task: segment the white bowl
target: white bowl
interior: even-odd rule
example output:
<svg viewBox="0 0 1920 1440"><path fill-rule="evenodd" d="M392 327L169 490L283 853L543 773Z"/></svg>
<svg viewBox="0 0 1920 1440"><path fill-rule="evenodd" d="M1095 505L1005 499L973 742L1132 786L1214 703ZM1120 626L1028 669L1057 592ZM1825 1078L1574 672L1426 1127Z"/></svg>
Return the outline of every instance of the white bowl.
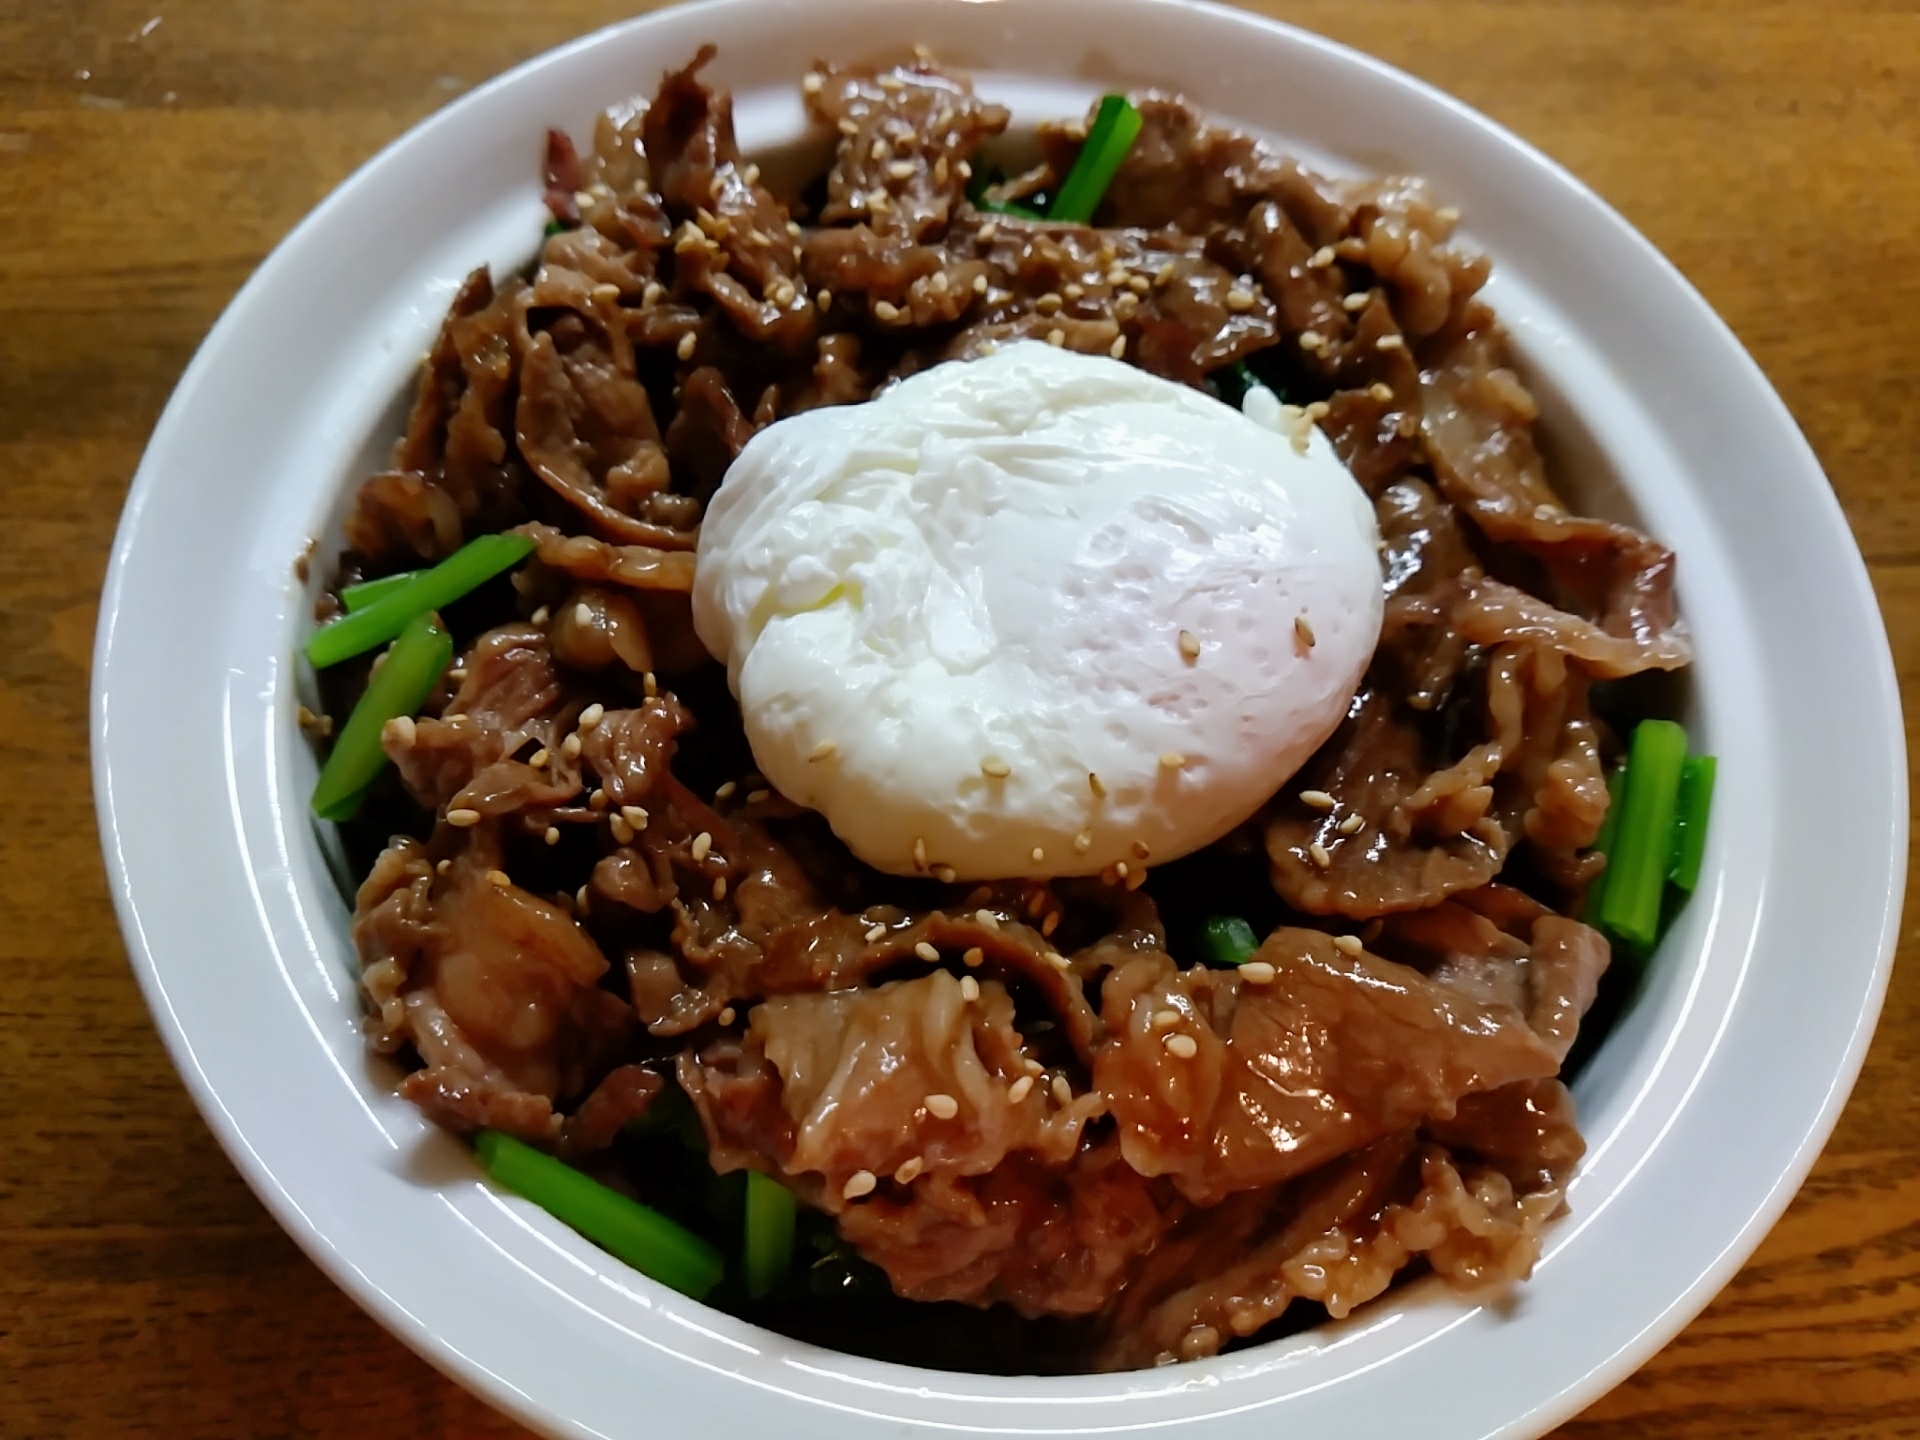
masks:
<svg viewBox="0 0 1920 1440"><path fill-rule="evenodd" d="M333 1280L427 1359L526 1423L555 1435L771 1434L851 1440L948 1430L1028 1436L1164 1428L1215 1440L1275 1432L1466 1437L1537 1435L1591 1401L1671 1337L1735 1271L1794 1193L1838 1113L1872 1032L1895 941L1907 844L1902 730L1893 668L1865 571L1817 464L1762 375L1699 297L1645 241L1571 177L1481 116L1379 63L1276 23L1180 0L718 0L650 15L555 51L474 92L396 142L337 191L262 266L203 345L156 431L123 516L101 611L92 712L97 806L121 922L156 1021L208 1122L267 1206ZM310 592L292 573L306 541L336 526L344 489L386 451L414 368L460 275L478 262L518 267L538 245L541 132L554 123L583 136L596 109L651 85L711 38L749 149L799 134L798 74L813 56L858 59L926 41L1028 120L1074 113L1113 86L1164 83L1336 170L1424 172L1467 215L1466 234L1497 262L1491 293L1543 398L1562 480L1588 507L1632 511L1680 553L1680 599L1698 640L1690 728L1722 764L1705 877L1625 1017L1576 1086L1591 1147L1535 1278L1497 1310L1417 1291L1368 1308L1349 1322L1201 1363L1112 1377L998 1378L913 1370L831 1354L748 1326L639 1277L529 1206L483 1185L468 1152L391 1095L392 1074L363 1053L347 915L305 811L315 766L290 719Z"/></svg>

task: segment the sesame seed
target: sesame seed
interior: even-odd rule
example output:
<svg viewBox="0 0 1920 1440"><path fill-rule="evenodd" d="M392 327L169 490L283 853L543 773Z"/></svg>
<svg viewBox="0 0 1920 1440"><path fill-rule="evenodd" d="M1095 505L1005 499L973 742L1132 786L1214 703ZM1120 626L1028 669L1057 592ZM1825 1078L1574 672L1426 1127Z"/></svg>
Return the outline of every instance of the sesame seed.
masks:
<svg viewBox="0 0 1920 1440"><path fill-rule="evenodd" d="M1178 645L1181 652L1188 661L1194 661L1200 656L1202 647L1199 639L1189 631L1182 629L1178 635Z"/></svg>
<svg viewBox="0 0 1920 1440"><path fill-rule="evenodd" d="M1305 615L1298 615L1294 622L1294 630L1297 638L1304 647L1310 650L1316 645L1316 636L1311 624Z"/></svg>
<svg viewBox="0 0 1920 1440"><path fill-rule="evenodd" d="M1179 1024L1181 1017L1178 1011L1169 1008L1156 1011L1151 1018L1151 1024L1154 1029L1159 1030L1171 1029Z"/></svg>
<svg viewBox="0 0 1920 1440"><path fill-rule="evenodd" d="M865 932L864 941L870 944L878 941L886 936L887 930L886 924L875 924Z"/></svg>
<svg viewBox="0 0 1920 1440"><path fill-rule="evenodd" d="M401 715L390 718L383 727L382 739L410 747L415 741L417 734L417 727L412 717Z"/></svg>
<svg viewBox="0 0 1920 1440"><path fill-rule="evenodd" d="M1110 267L1105 276L1105 280L1109 286L1118 287L1125 285L1128 279L1128 271L1124 265L1117 262Z"/></svg>
<svg viewBox="0 0 1920 1440"><path fill-rule="evenodd" d="M1226 307L1229 311L1243 313L1254 308L1257 302L1254 294L1250 291L1232 287L1227 293L1225 299Z"/></svg>
<svg viewBox="0 0 1920 1440"><path fill-rule="evenodd" d="M1092 837L1090 832L1082 831L1073 840L1073 848L1078 853L1086 853L1092 846Z"/></svg>
<svg viewBox="0 0 1920 1440"><path fill-rule="evenodd" d="M1363 952L1364 945L1359 936L1351 934L1342 934L1334 937L1333 942L1336 947L1348 955L1357 955Z"/></svg>
<svg viewBox="0 0 1920 1440"><path fill-rule="evenodd" d="M1331 863L1331 855L1327 848L1322 842L1315 840L1308 845L1309 854L1314 864L1321 869L1329 868Z"/></svg>
<svg viewBox="0 0 1920 1440"><path fill-rule="evenodd" d="M1370 302L1370 295L1365 292L1353 292L1344 296L1341 303L1344 309L1350 312L1357 312L1365 308Z"/></svg>
<svg viewBox="0 0 1920 1440"><path fill-rule="evenodd" d="M991 242L998 234L999 226L997 220L989 220L980 227L976 238L982 243Z"/></svg>
<svg viewBox="0 0 1920 1440"><path fill-rule="evenodd" d="M646 830L649 822L649 813L642 807L635 805L624 805L620 807L620 815L630 827L637 832ZM697 853L695 859L704 858ZM694 849L699 850L698 841Z"/></svg>
<svg viewBox="0 0 1920 1440"><path fill-rule="evenodd" d="M974 912L975 921L986 928L999 930L999 917L991 910L981 907Z"/></svg>
<svg viewBox="0 0 1920 1440"><path fill-rule="evenodd" d="M824 86L824 78L817 70L809 73L803 78L802 87L804 93L811 95L820 93Z"/></svg>
<svg viewBox="0 0 1920 1440"><path fill-rule="evenodd" d="M1045 1073L1044 1067L1036 1060L1030 1057L1024 1057L1021 1063L1027 1074L1037 1079Z"/></svg>
<svg viewBox="0 0 1920 1440"><path fill-rule="evenodd" d="M980 994L980 988L978 980L970 975L961 977L959 984L960 991L964 1000L971 1002L976 1001Z"/></svg>
<svg viewBox="0 0 1920 1440"><path fill-rule="evenodd" d="M1193 1036L1182 1033L1168 1034L1163 1042L1166 1049L1177 1058L1190 1059L1197 1055L1198 1045Z"/></svg>
<svg viewBox="0 0 1920 1440"><path fill-rule="evenodd" d="M1313 401L1303 408L1302 414L1305 420L1316 424L1330 415L1331 407L1327 401Z"/></svg>
<svg viewBox="0 0 1920 1440"><path fill-rule="evenodd" d="M458 828L467 828L476 825L482 817L477 809L463 807L448 810L446 817L448 823Z"/></svg>
<svg viewBox="0 0 1920 1440"><path fill-rule="evenodd" d="M925 870L927 865L927 851L924 838L916 837L912 847L912 858L916 870Z"/></svg>
<svg viewBox="0 0 1920 1440"><path fill-rule="evenodd" d="M1461 212L1457 207L1449 205L1441 207L1435 211L1435 218L1445 225L1452 225L1457 224L1461 217Z"/></svg>
<svg viewBox="0 0 1920 1440"><path fill-rule="evenodd" d="M1089 772L1088 777L1089 788L1096 798L1105 798L1108 793L1107 787L1096 772Z"/></svg>
<svg viewBox="0 0 1920 1440"><path fill-rule="evenodd" d="M1405 342L1403 337L1397 334L1388 334L1378 338L1375 343L1376 349L1382 352L1405 349Z"/></svg>
<svg viewBox="0 0 1920 1440"><path fill-rule="evenodd" d="M747 803L751 805L763 803L771 798L771 791L760 787L749 792L746 797Z"/></svg>
<svg viewBox="0 0 1920 1440"><path fill-rule="evenodd" d="M727 801L737 792L737 782L727 781L717 788L715 792L715 803Z"/></svg>
<svg viewBox="0 0 1920 1440"><path fill-rule="evenodd" d="M823 288L817 291L814 298L816 307L823 312L830 309L833 301L833 295L831 289Z"/></svg>
<svg viewBox="0 0 1920 1440"><path fill-rule="evenodd" d="M1314 330L1305 330L1298 336L1298 343L1301 349L1310 353L1316 353L1324 350L1326 343L1324 337Z"/></svg>
<svg viewBox="0 0 1920 1440"><path fill-rule="evenodd" d="M1125 880L1129 874L1129 867L1125 861L1120 861L1115 863L1114 870L1116 877L1121 880Z"/></svg>
<svg viewBox="0 0 1920 1440"><path fill-rule="evenodd" d="M978 946L969 948L963 952L962 959L964 964L970 968L978 968L984 963L984 950Z"/></svg>
<svg viewBox="0 0 1920 1440"><path fill-rule="evenodd" d="M843 117L837 122L837 127L844 136L852 137L858 134L859 127L856 121L849 117Z"/></svg>
<svg viewBox="0 0 1920 1440"><path fill-rule="evenodd" d="M929 963L937 963L940 957L938 949L929 942L921 941L914 946L915 954L921 959Z"/></svg>
<svg viewBox="0 0 1920 1440"><path fill-rule="evenodd" d="M1044 957L1048 964L1054 968L1063 972L1071 969L1071 962L1068 958L1056 951L1047 951Z"/></svg>
<svg viewBox="0 0 1920 1440"><path fill-rule="evenodd" d="M1056 1075L1051 1081L1051 1091L1056 1102L1063 1106L1068 1105L1072 1099L1072 1091L1070 1083L1064 1075Z"/></svg>
<svg viewBox="0 0 1920 1440"><path fill-rule="evenodd" d="M901 314L900 308L888 300L880 300L875 302L873 308L874 316L884 322L893 322L898 320Z"/></svg>
<svg viewBox="0 0 1920 1440"><path fill-rule="evenodd" d="M544 746L535 751L528 761L530 768L537 769L543 769L549 765L551 758L549 750Z"/></svg>
<svg viewBox="0 0 1920 1440"><path fill-rule="evenodd" d="M610 830L616 843L623 846L631 843L634 838L634 831L631 825L619 814L615 814L609 817L609 824Z"/></svg>
<svg viewBox="0 0 1920 1440"><path fill-rule="evenodd" d="M954 1119L958 1112L958 1102L952 1095L936 1092L927 1095L924 1099L923 1103L927 1111L936 1118L947 1120Z"/></svg>
<svg viewBox="0 0 1920 1440"><path fill-rule="evenodd" d="M1031 862L1037 865L1043 863L1045 859L1045 853L1043 848L1036 846L1031 851L1030 856Z"/></svg>
<svg viewBox="0 0 1920 1440"><path fill-rule="evenodd" d="M621 291L617 285L610 283L601 283L593 286L590 292L591 297L598 300L618 300Z"/></svg>
<svg viewBox="0 0 1920 1440"><path fill-rule="evenodd" d="M588 803L590 808L596 811L604 810L609 802L609 798L603 788L596 788L589 796Z"/></svg>
<svg viewBox="0 0 1920 1440"><path fill-rule="evenodd" d="M590 899L588 886L583 884L575 893L574 900L576 908L582 913L587 913L590 907Z"/></svg>
<svg viewBox="0 0 1920 1440"><path fill-rule="evenodd" d="M665 287L657 281L648 281L642 293L642 305L652 305L658 302L666 294Z"/></svg>
<svg viewBox="0 0 1920 1440"><path fill-rule="evenodd" d="M862 1169L850 1176L843 1186L843 1198L849 1200L859 1199L872 1193L877 1188L877 1179L871 1171Z"/></svg>
<svg viewBox="0 0 1920 1440"><path fill-rule="evenodd" d="M1050 937L1058 925L1061 917L1061 911L1049 911L1044 917L1041 924L1041 932L1044 937Z"/></svg>
<svg viewBox="0 0 1920 1440"><path fill-rule="evenodd" d="M1008 1089L1007 1096L1009 1103L1017 1105L1023 1102L1032 1091L1034 1083L1032 1075L1023 1075L1015 1081Z"/></svg>
<svg viewBox="0 0 1920 1440"><path fill-rule="evenodd" d="M590 730L596 726L605 715L605 706L596 701L585 708L581 713L578 722L578 728L583 731Z"/></svg>
<svg viewBox="0 0 1920 1440"><path fill-rule="evenodd" d="M935 879L943 883L952 884L955 880L958 874L952 867L944 864L936 864L931 867L931 873Z"/></svg>
<svg viewBox="0 0 1920 1440"><path fill-rule="evenodd" d="M905 1161L895 1170L893 1178L900 1184L909 1184L923 1172L925 1163L923 1158L916 1156Z"/></svg>
<svg viewBox="0 0 1920 1440"><path fill-rule="evenodd" d="M884 190L876 188L867 195L867 204L875 213L885 213L891 209L891 199Z"/></svg>
<svg viewBox="0 0 1920 1440"><path fill-rule="evenodd" d="M535 610L531 617L531 623L536 626L546 624L550 617L549 607L542 605Z"/></svg>
<svg viewBox="0 0 1920 1440"><path fill-rule="evenodd" d="M694 332L690 331L682 335L676 347L676 353L679 360L683 362L690 361L694 354L696 346L696 336Z"/></svg>
<svg viewBox="0 0 1920 1440"><path fill-rule="evenodd" d="M1275 978L1276 972L1274 966L1268 962L1255 960L1245 962L1238 967L1238 973L1247 983L1258 985L1268 984Z"/></svg>
<svg viewBox="0 0 1920 1440"><path fill-rule="evenodd" d="M881 77L879 83L882 89L889 92L896 92L904 89L904 82L896 75L889 74Z"/></svg>
<svg viewBox="0 0 1920 1440"><path fill-rule="evenodd" d="M829 739L823 739L816 744L809 756L810 763L823 761L833 756L837 748L835 742Z"/></svg>
<svg viewBox="0 0 1920 1440"><path fill-rule="evenodd" d="M712 838L710 832L702 831L696 835L691 844L691 857L697 863L704 862L710 853L712 845Z"/></svg>
<svg viewBox="0 0 1920 1440"><path fill-rule="evenodd" d="M971 179L973 174L973 168L969 161L961 160L955 166L955 172L962 181ZM950 127L953 122L951 111L943 111L941 128L945 129Z"/></svg>
<svg viewBox="0 0 1920 1440"><path fill-rule="evenodd" d="M888 165L888 174L890 178L897 180L904 180L912 177L916 172L918 167L915 162L908 160L896 160Z"/></svg>
<svg viewBox="0 0 1920 1440"><path fill-rule="evenodd" d="M1306 262L1307 268L1314 269L1326 268L1332 265L1337 257L1334 248L1330 246L1322 246Z"/></svg>
<svg viewBox="0 0 1920 1440"><path fill-rule="evenodd" d="M577 207L584 210L590 208L594 202L594 197L591 192L583 189L575 192L573 197Z"/></svg>
<svg viewBox="0 0 1920 1440"><path fill-rule="evenodd" d="M1040 889L1035 889L1030 894L1026 906L1026 911L1029 917L1037 916L1046 905L1048 896L1045 891Z"/></svg>
<svg viewBox="0 0 1920 1440"><path fill-rule="evenodd" d="M1149 276L1142 274L1135 274L1127 281L1128 289L1137 296L1144 297L1150 293L1154 282Z"/></svg>
<svg viewBox="0 0 1920 1440"><path fill-rule="evenodd" d="M1394 392L1390 386L1382 382L1376 382L1368 387L1368 393L1371 398L1381 403L1390 403L1394 397Z"/></svg>
<svg viewBox="0 0 1920 1440"><path fill-rule="evenodd" d="M1310 789L1299 792L1299 799L1309 807L1320 810L1331 810L1336 804L1335 796L1323 790Z"/></svg>
<svg viewBox="0 0 1920 1440"><path fill-rule="evenodd" d="M1364 825L1364 817L1355 812L1342 820L1337 827L1338 832L1345 835L1351 835L1359 831Z"/></svg>
<svg viewBox="0 0 1920 1440"><path fill-rule="evenodd" d="M945 294L950 290L950 281L946 271L936 271L928 280L929 287L934 293Z"/></svg>
<svg viewBox="0 0 1920 1440"><path fill-rule="evenodd" d="M990 287L987 274L983 273L976 276L971 287L972 291L977 295L985 295Z"/></svg>
<svg viewBox="0 0 1920 1440"><path fill-rule="evenodd" d="M1047 333L1046 340L1047 345L1057 348L1064 347L1066 336L1064 330L1059 328L1054 328Z"/></svg>
<svg viewBox="0 0 1920 1440"><path fill-rule="evenodd" d="M888 158L891 153L891 148L888 142L883 136L873 141L869 152L870 159L877 162Z"/></svg>
<svg viewBox="0 0 1920 1440"><path fill-rule="evenodd" d="M948 158L944 155L937 157L933 166L932 174L935 184L942 186L947 185L950 175L950 168Z"/></svg>
<svg viewBox="0 0 1920 1440"><path fill-rule="evenodd" d="M489 872L488 877L489 883L497 888L504 889L510 888L512 883L510 877L503 871L495 869Z"/></svg>
<svg viewBox="0 0 1920 1440"><path fill-rule="evenodd" d="M724 1026L732 1025L737 1017L736 1007L727 1004L719 1013L717 1017L718 1023Z"/></svg>
<svg viewBox="0 0 1920 1440"><path fill-rule="evenodd" d="M711 890L713 898L716 902L724 900L728 889L728 884L725 876L715 878Z"/></svg>
<svg viewBox="0 0 1920 1440"><path fill-rule="evenodd" d="M556 845L561 837L558 827L550 824L545 830L543 834L544 843L550 846Z"/></svg>
<svg viewBox="0 0 1920 1440"><path fill-rule="evenodd" d="M443 858L436 863L435 869L437 874L445 875L451 871L453 861L449 858Z"/></svg>
<svg viewBox="0 0 1920 1440"><path fill-rule="evenodd" d="M1110 357L1116 359L1123 359L1126 353L1127 341L1124 334L1116 337L1108 349Z"/></svg>
<svg viewBox="0 0 1920 1440"><path fill-rule="evenodd" d="M1011 769L1007 762L1000 758L991 756L980 761L980 769L986 775L992 778L1007 778L1011 773Z"/></svg>
<svg viewBox="0 0 1920 1440"><path fill-rule="evenodd" d="M1183 768L1187 762L1186 757L1178 752L1163 752L1159 758L1159 763L1162 768L1176 770Z"/></svg>

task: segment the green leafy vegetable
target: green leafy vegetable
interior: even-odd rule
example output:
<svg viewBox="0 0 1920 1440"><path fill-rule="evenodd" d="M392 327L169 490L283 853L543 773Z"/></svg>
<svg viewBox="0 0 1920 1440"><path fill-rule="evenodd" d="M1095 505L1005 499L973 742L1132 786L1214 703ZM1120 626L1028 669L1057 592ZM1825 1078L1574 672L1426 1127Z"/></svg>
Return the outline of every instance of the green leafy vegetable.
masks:
<svg viewBox="0 0 1920 1440"><path fill-rule="evenodd" d="M1704 851L1707 821L1712 798L1717 765L1714 756L1689 758L1682 771L1677 802L1677 832L1670 875L1674 885L1690 894L1697 887Z"/></svg>
<svg viewBox="0 0 1920 1440"><path fill-rule="evenodd" d="M409 571L345 587L339 593L339 597L346 611L352 613L365 609L419 577L425 571Z"/></svg>
<svg viewBox="0 0 1920 1440"><path fill-rule="evenodd" d="M1142 127L1142 116L1122 95L1105 95L1089 128L1087 139L1047 213L1050 220L1080 224L1089 223Z"/></svg>
<svg viewBox="0 0 1920 1440"><path fill-rule="evenodd" d="M1201 947L1208 963L1215 966L1238 965L1251 958L1258 948L1258 940L1250 923L1240 916L1214 916L1206 920L1201 927Z"/></svg>
<svg viewBox="0 0 1920 1440"><path fill-rule="evenodd" d="M696 1299L704 1298L720 1280L725 1270L723 1257L707 1242L661 1214L610 1189L569 1166L504 1134L486 1129L476 1137L475 1148L483 1167L495 1181L528 1199L642 1273Z"/></svg>
<svg viewBox="0 0 1920 1440"><path fill-rule="evenodd" d="M327 668L397 637L413 618L448 605L525 558L534 549L534 541L520 534L493 534L476 538L444 561L361 609L316 631L308 640L305 653L316 668Z"/></svg>
<svg viewBox="0 0 1920 1440"><path fill-rule="evenodd" d="M794 1194L776 1180L758 1171L748 1171L743 1245L745 1279L749 1294L757 1298L769 1293L788 1273L793 1257L797 1204Z"/></svg>
<svg viewBox="0 0 1920 1440"><path fill-rule="evenodd" d="M1608 860L1608 879L1599 910L1603 927L1632 949L1644 955L1652 949L1659 935L1665 887L1673 863L1679 788L1687 752L1686 733L1677 723L1663 720L1644 720L1635 728L1630 745L1619 819Z"/></svg>
<svg viewBox="0 0 1920 1440"><path fill-rule="evenodd" d="M357 811L362 794L388 762L380 741L387 720L415 713L432 692L452 657L452 640L431 615L416 615L405 627L376 668L341 732L321 771L311 802L314 813L322 819L343 820Z"/></svg>

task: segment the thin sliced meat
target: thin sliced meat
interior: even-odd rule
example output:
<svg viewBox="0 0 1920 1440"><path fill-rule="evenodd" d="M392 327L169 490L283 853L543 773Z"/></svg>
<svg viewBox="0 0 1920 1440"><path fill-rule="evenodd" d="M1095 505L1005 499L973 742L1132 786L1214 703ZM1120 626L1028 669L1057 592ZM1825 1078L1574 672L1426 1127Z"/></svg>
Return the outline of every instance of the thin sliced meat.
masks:
<svg viewBox="0 0 1920 1440"><path fill-rule="evenodd" d="M1550 486L1531 434L1535 405L1510 367L1504 338L1488 312L1479 311L1473 328L1455 340L1422 376L1422 425L1440 488L1491 540L1517 545L1544 561L1565 603L1625 644L1607 659L1610 674L1678 668L1690 662L1692 650L1673 603L1674 556L1671 551L1626 525L1570 514Z"/></svg>
<svg viewBox="0 0 1920 1440"><path fill-rule="evenodd" d="M862 221L875 232L920 241L939 236L963 201L970 161L983 141L1005 130L1010 114L1005 107L979 100L968 80L943 74L929 60L876 72L816 66L803 86L811 117L838 132L834 164L827 176L827 201L820 218L826 226Z"/></svg>
<svg viewBox="0 0 1920 1440"><path fill-rule="evenodd" d="M536 541L535 557L543 564L584 581L620 586L643 591L661 590L690 593L693 581L694 557L690 551L641 545L615 545L589 535L566 534L552 526L536 523L520 526L517 532Z"/></svg>
<svg viewBox="0 0 1920 1440"><path fill-rule="evenodd" d="M1112 973L1102 991L1108 1038L1096 1056L1093 1083L1108 1096L1128 1162L1144 1174L1168 1176L1196 1204L1212 1204L1235 1192L1278 1184L1430 1116L1450 1116L1463 1095L1557 1073L1558 1062L1512 1006L1477 1001L1405 967L1364 953L1348 955L1321 932L1282 928L1269 937L1255 957L1276 972L1268 985L1248 984L1239 973L1177 969L1164 956L1141 956Z"/></svg>

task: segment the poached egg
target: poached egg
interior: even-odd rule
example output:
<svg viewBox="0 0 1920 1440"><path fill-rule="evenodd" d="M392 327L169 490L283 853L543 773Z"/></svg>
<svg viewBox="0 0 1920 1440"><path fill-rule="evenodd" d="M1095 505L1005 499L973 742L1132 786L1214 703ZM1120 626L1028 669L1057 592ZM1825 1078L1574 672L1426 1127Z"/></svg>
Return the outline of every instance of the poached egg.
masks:
<svg viewBox="0 0 1920 1440"><path fill-rule="evenodd" d="M1027 342L913 375L864 403L802 412L758 432L731 466L701 527L693 602L696 633L727 667L756 763L773 786L821 814L857 857L886 872L963 880L1088 874L1166 862L1212 842L1252 815L1338 726L1377 643L1383 607L1374 510L1323 435L1259 390L1247 413L1121 362Z"/></svg>

